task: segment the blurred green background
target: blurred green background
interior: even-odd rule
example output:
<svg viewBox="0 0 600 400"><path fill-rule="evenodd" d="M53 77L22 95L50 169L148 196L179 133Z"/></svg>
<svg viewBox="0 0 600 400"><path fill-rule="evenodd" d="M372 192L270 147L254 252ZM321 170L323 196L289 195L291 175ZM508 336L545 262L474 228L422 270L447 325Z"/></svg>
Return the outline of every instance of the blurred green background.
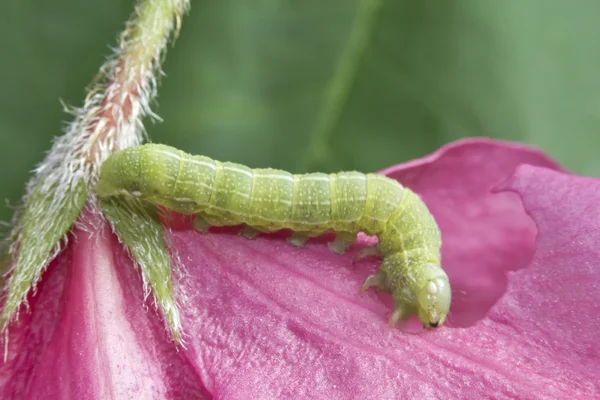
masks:
<svg viewBox="0 0 600 400"><path fill-rule="evenodd" d="M526 142L538 146L578 173L599 176L600 68L600 2L596 0L440 0L436 1L316 0L192 0L192 13L185 17L181 36L168 55L156 111L165 122L147 125L151 138L192 152L257 167L271 166L297 172L354 169L373 171L430 153L443 144L467 136L485 136ZM107 55L134 6L134 0L23 0L2 2L0 9L0 167L2 171L0 198L17 205L30 171L71 116L63 113L59 99L70 105L81 106L86 87ZM1 207L0 220L9 219L10 207Z"/></svg>

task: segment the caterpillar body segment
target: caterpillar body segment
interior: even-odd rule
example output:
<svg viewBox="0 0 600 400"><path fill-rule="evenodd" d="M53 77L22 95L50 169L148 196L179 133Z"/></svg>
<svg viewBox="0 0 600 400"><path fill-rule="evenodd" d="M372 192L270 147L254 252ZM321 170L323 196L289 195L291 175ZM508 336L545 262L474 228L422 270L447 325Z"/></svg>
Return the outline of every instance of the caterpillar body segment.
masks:
<svg viewBox="0 0 600 400"><path fill-rule="evenodd" d="M378 253L383 259L377 273L366 278L361 293L372 287L393 294L395 309L390 318L391 325L416 313L427 329L444 324L451 301L450 288L447 275L441 267L441 236L438 226L426 206L417 195L394 180L380 175L355 172L343 172L332 174L315 173L298 175L275 169L252 169L239 164L215 161L207 157L190 155L168 146L157 144L148 144L128 148L114 154L103 163L96 190L99 198L114 196L135 196L184 214L197 214L196 225L201 231L213 226L247 225L243 232L244 236L251 238L259 232L272 232L288 228L296 232L288 241L301 247L307 238L320 235L330 230L336 232L336 240L328 244L336 253L343 253L361 231L369 235L377 235L379 240L376 248L365 250L364 254Z"/></svg>

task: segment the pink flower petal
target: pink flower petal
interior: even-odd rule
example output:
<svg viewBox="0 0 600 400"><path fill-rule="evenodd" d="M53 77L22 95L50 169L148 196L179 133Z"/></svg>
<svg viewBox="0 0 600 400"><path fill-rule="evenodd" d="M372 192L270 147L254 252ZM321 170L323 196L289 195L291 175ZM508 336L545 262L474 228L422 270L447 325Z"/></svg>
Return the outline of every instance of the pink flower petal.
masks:
<svg viewBox="0 0 600 400"><path fill-rule="evenodd" d="M218 398L236 399L255 398L267 399L296 397L360 399L375 398L567 398L594 394L597 388L587 380L598 369L590 369L587 375L578 375L580 369L564 368L578 361L563 362L555 356L555 342L535 340L536 336L553 325L536 327L538 310L505 294L508 285L519 290L518 281L508 281L506 272L526 268L533 255L536 230L515 193L490 193L493 188L508 178L521 162L558 169L556 164L538 152L527 148L477 139L453 145L422 161L385 171L422 194L438 218L445 236L444 263L458 289L466 291L461 299L459 290L453 312L453 326L423 335L410 335L388 328L384 316L391 308L384 295L360 298L357 294L365 274L375 265L351 265L355 252L341 257L329 252L321 240L313 242L303 249L295 249L278 238L266 237L248 241L227 233L201 235L183 228L173 233L171 238L192 278L183 284L196 306L183 314L186 331L193 333L188 342L188 354L210 392ZM549 288L535 287L535 295L542 299L551 292ZM532 274L533 268L511 274L511 279ZM531 287L524 287L527 296L531 296Z"/></svg>
<svg viewBox="0 0 600 400"><path fill-rule="evenodd" d="M140 278L115 239L104 234L93 238L78 230L68 250L53 263L30 303L32 311L11 328L7 363L0 367L0 387L4 398L93 398L182 398L255 399L306 398L333 399L444 398L590 398L599 395L600 346L594 336L600 326L598 310L600 286L596 269L600 182L556 172L558 165L536 150L489 140L471 140L454 143L423 159L382 171L420 193L440 222L444 237L443 260L455 291L449 324L428 333L412 334L387 327L386 314L392 309L389 295L357 295L365 276L376 267L376 259L351 264L357 249L372 239L361 237L348 255L331 254L320 237L301 250L287 244L280 235L263 235L251 242L225 229L202 235L192 230L186 218L171 219L166 237L182 263L176 293L183 307L186 347L175 352L154 309L144 309ZM538 250L534 258L536 226L524 211L523 205L539 226ZM500 184L503 192L491 193Z"/></svg>
<svg viewBox="0 0 600 400"><path fill-rule="evenodd" d="M578 382L588 390L587 395L600 396L600 341L597 336L600 331L600 229L600 180L568 175L530 166L521 166L516 175L503 187L520 194L526 209L538 226L539 233L535 257L530 267L510 277L510 284L506 295L494 310L491 317L500 324L507 326L518 334L523 345L531 348L522 357L531 357L530 369L540 368L537 373L542 372L566 385Z"/></svg>
<svg viewBox="0 0 600 400"><path fill-rule="evenodd" d="M36 296L30 297L31 313L23 313L18 323L10 326L7 348L7 360L0 370L0 398L56 399L210 398L184 356L176 351L168 341L162 323L152 311L148 312L144 306L141 280L116 239L99 223L100 229L92 238L87 232L76 230L69 248L53 262L46 273Z"/></svg>
<svg viewBox="0 0 600 400"><path fill-rule="evenodd" d="M468 139L455 142L422 159L383 170L381 173L397 180L420 194L437 220L443 235L443 266L449 275L453 289L451 324L455 326L468 327L485 316L489 310L505 292L507 283L507 272L525 268L530 262L534 252L536 227L532 220L525 216L520 198L513 193L492 193L495 187L509 178L520 164L528 164L556 169L560 169L559 165L537 150L510 143L483 139Z"/></svg>

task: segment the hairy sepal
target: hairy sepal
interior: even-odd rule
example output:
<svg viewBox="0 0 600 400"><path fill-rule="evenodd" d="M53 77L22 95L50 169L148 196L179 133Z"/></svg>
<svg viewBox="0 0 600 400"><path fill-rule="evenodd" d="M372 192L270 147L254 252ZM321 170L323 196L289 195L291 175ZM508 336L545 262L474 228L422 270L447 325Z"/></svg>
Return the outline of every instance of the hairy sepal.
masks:
<svg viewBox="0 0 600 400"><path fill-rule="evenodd" d="M180 344L181 336L181 325L179 309L174 298L170 265L170 258L163 236L163 229L156 208L138 199L103 199L99 201L104 215L108 220L119 239L126 247L130 255L141 270L146 293L152 292L156 303L175 342Z"/></svg>
<svg viewBox="0 0 600 400"><path fill-rule="evenodd" d="M0 324L3 330L13 318L18 318L18 310L21 304L26 301L26 297L31 287L35 290L35 286L48 263L59 253L67 239L66 235L78 217L87 200L87 192L86 185L83 179L72 180L68 186L57 183L49 185L41 181L33 188L21 212L14 240L9 251L9 256L12 261L11 275L6 290L6 296L0 318Z"/></svg>
<svg viewBox="0 0 600 400"><path fill-rule="evenodd" d="M5 279L5 274L6 274L11 262L10 251L9 252L10 246L10 241L7 239L0 241L0 286L4 287Z"/></svg>

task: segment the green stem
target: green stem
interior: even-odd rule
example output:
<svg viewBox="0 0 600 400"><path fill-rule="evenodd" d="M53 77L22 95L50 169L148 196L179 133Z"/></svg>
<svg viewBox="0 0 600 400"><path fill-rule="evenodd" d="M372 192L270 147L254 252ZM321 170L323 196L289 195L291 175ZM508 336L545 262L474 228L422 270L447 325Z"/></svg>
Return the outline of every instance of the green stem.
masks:
<svg viewBox="0 0 600 400"><path fill-rule="evenodd" d="M160 61L160 56L167 46L171 34L174 30L175 38L180 31L182 14L189 8L189 0L140 0L133 18L128 22L127 27L122 36L122 59L133 68L137 67L146 68L152 65L157 66Z"/></svg>
<svg viewBox="0 0 600 400"><path fill-rule="evenodd" d="M317 118L316 126L310 137L308 146L300 165L299 171L308 171L315 163L325 161L330 154L329 141L340 118L344 107L347 103L350 91L354 83L368 46L377 17L384 0L362 0L351 32L346 46L343 51L338 65L328 86L323 107Z"/></svg>
<svg viewBox="0 0 600 400"><path fill-rule="evenodd" d="M32 287L39 281L42 272L61 249L67 233L78 218L93 192L93 187L100 165L112 152L141 142L143 137L141 119L146 115L152 115L149 105L156 92L161 59L173 32L177 33L181 24L181 17L189 6L189 0L140 0L121 37L120 46L113 58L102 67L93 87L89 92L82 107L73 111L75 118L66 133L57 140L27 185L27 192L22 206L13 217L14 228L10 236L11 277L7 284L6 300L0 316L0 329L4 330L12 319L18 318L18 311ZM172 327L179 327L178 314L172 312L174 303L171 298L158 301ZM144 278L148 283L148 269L141 265Z"/></svg>

